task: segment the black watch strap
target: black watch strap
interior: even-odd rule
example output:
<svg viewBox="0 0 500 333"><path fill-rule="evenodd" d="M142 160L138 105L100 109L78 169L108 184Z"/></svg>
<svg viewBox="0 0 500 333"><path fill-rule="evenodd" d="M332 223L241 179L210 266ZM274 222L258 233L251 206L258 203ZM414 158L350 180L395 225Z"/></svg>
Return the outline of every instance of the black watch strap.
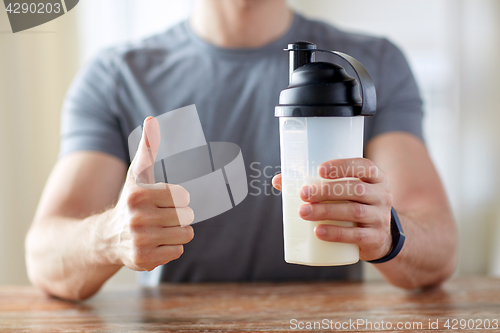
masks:
<svg viewBox="0 0 500 333"><path fill-rule="evenodd" d="M388 255L376 260L366 261L373 264L383 263L388 261L392 259L397 256L400 252L404 244L405 240L405 235L402 228L399 218L394 208L392 206L391 211L391 227L392 245L393 243L392 249Z"/></svg>

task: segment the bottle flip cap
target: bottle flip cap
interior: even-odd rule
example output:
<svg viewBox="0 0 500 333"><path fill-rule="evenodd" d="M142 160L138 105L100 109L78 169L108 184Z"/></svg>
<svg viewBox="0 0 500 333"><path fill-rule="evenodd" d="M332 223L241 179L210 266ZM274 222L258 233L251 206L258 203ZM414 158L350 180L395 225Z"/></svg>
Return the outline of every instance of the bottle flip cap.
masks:
<svg viewBox="0 0 500 333"><path fill-rule="evenodd" d="M303 41L287 45L290 59L289 86L281 92L278 105L275 109L275 117L319 117L342 116L346 117L357 116L371 116L375 114L376 108L376 94L374 84L367 70L354 58L344 53L334 51L317 49L315 44ZM358 80L348 75L343 67L329 62L315 62L315 52L325 52L333 54L347 61L354 70Z"/></svg>

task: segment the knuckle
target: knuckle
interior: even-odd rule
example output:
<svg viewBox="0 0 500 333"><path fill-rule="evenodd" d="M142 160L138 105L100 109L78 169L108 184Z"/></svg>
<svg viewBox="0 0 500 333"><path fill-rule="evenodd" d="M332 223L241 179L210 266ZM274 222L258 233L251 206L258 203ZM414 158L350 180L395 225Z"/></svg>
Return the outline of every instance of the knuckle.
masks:
<svg viewBox="0 0 500 333"><path fill-rule="evenodd" d="M190 223L194 222L195 216L193 209L190 207L186 207L188 212L188 219L189 223Z"/></svg>
<svg viewBox="0 0 500 333"><path fill-rule="evenodd" d="M319 211L320 218L327 220L343 220L343 218L345 214L339 206L341 206L335 203L326 203L324 204L315 205L314 207L313 212Z"/></svg>
<svg viewBox="0 0 500 333"><path fill-rule="evenodd" d="M190 226L187 226L183 227L183 228L186 235L186 239L187 239L186 243L190 241L194 238L194 229Z"/></svg>
<svg viewBox="0 0 500 333"><path fill-rule="evenodd" d="M326 182L328 183L324 183L319 187L320 189L318 195L319 193L319 198L327 198L333 196L338 196L334 188L334 186L340 183L334 183Z"/></svg>
<svg viewBox="0 0 500 333"><path fill-rule="evenodd" d="M147 257L144 252L144 251L141 250L136 248L133 253L132 256L131 260L134 266L144 270L148 270L145 268L148 266L148 262Z"/></svg>
<svg viewBox="0 0 500 333"><path fill-rule="evenodd" d="M184 248L183 245L176 245L172 247L172 260L178 259L183 253L184 252Z"/></svg>
<svg viewBox="0 0 500 333"><path fill-rule="evenodd" d="M365 163L366 167L371 168L377 168L376 164L371 160L369 159L364 158L366 159L363 159Z"/></svg>
<svg viewBox="0 0 500 333"><path fill-rule="evenodd" d="M132 245L134 248L135 249L142 252L142 250L141 249L147 246L149 242L148 237L141 233L137 233L137 231L133 236L132 241Z"/></svg>
<svg viewBox="0 0 500 333"><path fill-rule="evenodd" d="M338 161L340 162L339 163L340 175L344 175L345 174L350 170L351 166L354 162L353 160L347 159L342 159Z"/></svg>
<svg viewBox="0 0 500 333"><path fill-rule="evenodd" d="M312 197L316 197L321 195L323 194L325 185L311 184L309 186L309 191L305 196L306 199L311 199Z"/></svg>
<svg viewBox="0 0 500 333"><path fill-rule="evenodd" d="M148 264L144 269L149 272L153 271L157 266L156 264Z"/></svg>
<svg viewBox="0 0 500 333"><path fill-rule="evenodd" d="M357 195L362 198L367 196L367 193L368 189L366 184L360 181L358 181L354 183L354 194Z"/></svg>
<svg viewBox="0 0 500 333"><path fill-rule="evenodd" d="M364 243L366 239L366 230L363 228L359 228L357 231L355 238L355 242L358 244Z"/></svg>
<svg viewBox="0 0 500 333"><path fill-rule="evenodd" d="M142 245L142 240L140 236L136 236L134 237L133 237L132 241L132 245L134 249L140 248Z"/></svg>
<svg viewBox="0 0 500 333"><path fill-rule="evenodd" d="M138 233L140 230L145 224L145 222L143 216L139 214L135 214L131 217L130 222L130 229L132 233Z"/></svg>
<svg viewBox="0 0 500 333"><path fill-rule="evenodd" d="M137 187L137 189L135 189L128 195L127 200L127 206L130 208L136 208L142 206L148 199L148 194L147 190Z"/></svg>
<svg viewBox="0 0 500 333"><path fill-rule="evenodd" d="M175 186L171 188L171 196L175 206L178 207L183 207L187 206L190 202L190 193L183 187L179 185L175 185Z"/></svg>
<svg viewBox="0 0 500 333"><path fill-rule="evenodd" d="M357 219L361 219L365 217L367 213L367 211L366 206L361 204L353 204L353 209L352 213L355 218Z"/></svg>
<svg viewBox="0 0 500 333"><path fill-rule="evenodd" d="M171 217L172 221L173 222L177 222L176 225L185 226L190 225L193 221L194 223L194 212L191 208L186 206L187 207L177 208L172 208L170 209L174 212Z"/></svg>
<svg viewBox="0 0 500 333"><path fill-rule="evenodd" d="M341 228L337 228L336 227L335 232L332 233L332 237L331 237L333 242L339 242L343 240L344 234L343 229Z"/></svg>
<svg viewBox="0 0 500 333"><path fill-rule="evenodd" d="M177 214L181 225L188 225L194 222L194 218L195 218L193 209L190 207L187 206L180 209L177 209Z"/></svg>

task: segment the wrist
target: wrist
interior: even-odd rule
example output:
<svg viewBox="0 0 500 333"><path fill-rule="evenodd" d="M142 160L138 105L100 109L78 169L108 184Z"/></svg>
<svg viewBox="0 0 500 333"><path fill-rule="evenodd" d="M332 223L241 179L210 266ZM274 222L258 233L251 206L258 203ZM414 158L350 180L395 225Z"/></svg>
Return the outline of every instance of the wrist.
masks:
<svg viewBox="0 0 500 333"><path fill-rule="evenodd" d="M394 208L391 208L391 232L392 244L391 249L388 254L383 257L379 259L368 261L367 262L374 264L384 263L393 259L400 253L405 242L406 237L403 230L398 216Z"/></svg>
<svg viewBox="0 0 500 333"><path fill-rule="evenodd" d="M123 263L119 254L119 243L120 235L116 221L118 222L116 208L112 208L98 215L94 215L95 218L92 224L90 237L91 241L91 250L93 251L95 260L99 265L110 266L110 265L123 267Z"/></svg>

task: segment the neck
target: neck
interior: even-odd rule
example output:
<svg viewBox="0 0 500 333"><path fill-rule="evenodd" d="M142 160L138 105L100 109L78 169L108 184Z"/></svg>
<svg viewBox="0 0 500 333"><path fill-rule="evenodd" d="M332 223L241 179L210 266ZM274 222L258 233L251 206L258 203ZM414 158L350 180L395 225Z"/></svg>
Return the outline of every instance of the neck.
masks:
<svg viewBox="0 0 500 333"><path fill-rule="evenodd" d="M190 22L193 29L196 34L207 41L217 46L227 48L254 48L263 46L281 37L288 29L292 21L292 12L287 8L285 0L198 0L196 5Z"/></svg>

